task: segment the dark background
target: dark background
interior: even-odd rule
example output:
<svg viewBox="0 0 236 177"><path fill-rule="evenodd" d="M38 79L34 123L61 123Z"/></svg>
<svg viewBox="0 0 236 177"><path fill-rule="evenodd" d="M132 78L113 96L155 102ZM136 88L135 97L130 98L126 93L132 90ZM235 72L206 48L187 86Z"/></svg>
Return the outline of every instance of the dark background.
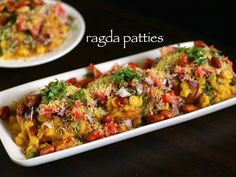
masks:
<svg viewBox="0 0 236 177"><path fill-rule="evenodd" d="M235 176L236 168L236 136L235 105L233 107L181 124L131 139L58 161L36 167L26 168L15 165L8 157L1 143L0 146L0 177L46 177L83 176L87 177L100 176L108 177L112 176L123 177L148 176L199 177L228 177ZM94 44L86 42L85 37L82 41L73 51L61 58L50 63L29 68L9 69L0 68L0 90L2 90L34 80L71 70L87 66L92 62L97 63L145 51L166 45L180 42L201 39L205 41L209 44L213 44L227 55L234 61L236 57L235 46L236 16L234 6L226 1L217 2L203 1L153 1L101 0L97 1L89 0L67 0L67 2L72 5L81 12L85 19L86 25L86 35L100 35L109 34L111 28L118 35L134 35L151 32L153 34L164 36L164 42L160 44L156 43L142 44L129 44L125 50L122 44L109 44L103 48L99 48Z"/></svg>
<svg viewBox="0 0 236 177"><path fill-rule="evenodd" d="M126 0L113 1L107 0L107 2L114 3L118 6L128 11L132 10L138 13L146 16L155 20L161 21L172 25L176 27L186 34L194 36L198 38L206 38L209 42L215 41L236 47L235 42L236 20L235 9L232 1L225 0L213 1L206 0L188 1L184 0L172 1L163 0L165 1L155 1L151 0L139 1L124 1Z"/></svg>

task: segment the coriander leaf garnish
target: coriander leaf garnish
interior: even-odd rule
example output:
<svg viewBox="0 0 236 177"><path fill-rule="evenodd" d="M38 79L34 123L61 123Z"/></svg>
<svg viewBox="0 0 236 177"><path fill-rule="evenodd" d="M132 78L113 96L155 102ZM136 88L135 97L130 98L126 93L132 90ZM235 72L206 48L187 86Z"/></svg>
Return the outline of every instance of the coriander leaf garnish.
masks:
<svg viewBox="0 0 236 177"><path fill-rule="evenodd" d="M177 49L178 52L186 52L188 49L189 48L183 47L178 46Z"/></svg>
<svg viewBox="0 0 236 177"><path fill-rule="evenodd" d="M204 50L205 49L201 48L195 46L190 48L186 51L186 52L189 58L195 62L196 63L200 65L204 64L206 60L206 58L204 56Z"/></svg>
<svg viewBox="0 0 236 177"><path fill-rule="evenodd" d="M76 100L80 100L81 102L82 103L86 105L87 104L87 100L85 92L85 89L80 89L73 94L68 96L69 99L76 101Z"/></svg>
<svg viewBox="0 0 236 177"><path fill-rule="evenodd" d="M42 90L41 91L42 101L47 104L52 101L59 99L60 99L65 96L66 92L66 86L64 82L62 81L54 81L56 82L51 82L47 87Z"/></svg>
<svg viewBox="0 0 236 177"><path fill-rule="evenodd" d="M208 96L213 97L213 93L212 88L210 84L206 82L204 86L203 93L207 94Z"/></svg>
<svg viewBox="0 0 236 177"><path fill-rule="evenodd" d="M130 81L134 81L137 82L141 81L141 77L133 70L128 67L124 67L126 68L122 68L120 69L115 73L114 74L112 77L113 81L118 84L120 84L124 82Z"/></svg>

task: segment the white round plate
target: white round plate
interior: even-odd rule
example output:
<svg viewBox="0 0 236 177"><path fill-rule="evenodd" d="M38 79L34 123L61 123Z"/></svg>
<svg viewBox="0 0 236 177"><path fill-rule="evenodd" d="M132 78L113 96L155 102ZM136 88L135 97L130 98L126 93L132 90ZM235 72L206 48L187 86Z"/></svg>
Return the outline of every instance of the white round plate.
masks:
<svg viewBox="0 0 236 177"><path fill-rule="evenodd" d="M62 5L66 12L68 14L74 18L72 25L76 27L76 29L70 29L68 37L64 43L58 48L49 53L43 54L43 55L30 58L26 59L8 60L0 60L0 67L5 68L18 68L34 66L50 62L51 61L55 60L63 56L69 52L79 44L79 43L82 39L85 32L85 24L84 20L82 16L76 9L69 5L63 2L62 1ZM56 1L50 0L45 0L45 3L56 3Z"/></svg>

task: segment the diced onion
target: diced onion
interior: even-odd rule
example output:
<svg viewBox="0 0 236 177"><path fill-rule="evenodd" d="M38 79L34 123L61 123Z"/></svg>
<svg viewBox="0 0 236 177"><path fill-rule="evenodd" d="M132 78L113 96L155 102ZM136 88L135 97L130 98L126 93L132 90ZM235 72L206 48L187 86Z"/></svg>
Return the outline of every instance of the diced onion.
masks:
<svg viewBox="0 0 236 177"><path fill-rule="evenodd" d="M145 80L145 82L149 85L153 85L154 83L154 82L150 77L146 77Z"/></svg>
<svg viewBox="0 0 236 177"><path fill-rule="evenodd" d="M46 126L50 129L54 128L53 127L52 121L47 121L42 124Z"/></svg>
<svg viewBox="0 0 236 177"><path fill-rule="evenodd" d="M127 119L123 121L123 123L126 127L130 129L131 128L133 127L132 120L131 119Z"/></svg>
<svg viewBox="0 0 236 177"><path fill-rule="evenodd" d="M131 95L124 87L120 88L118 91L118 95L121 97L127 97Z"/></svg>
<svg viewBox="0 0 236 177"><path fill-rule="evenodd" d="M140 84L136 86L137 94L140 95L143 93L143 86L144 85Z"/></svg>
<svg viewBox="0 0 236 177"><path fill-rule="evenodd" d="M91 124L93 121L92 116L90 114L86 114L87 121L88 120Z"/></svg>

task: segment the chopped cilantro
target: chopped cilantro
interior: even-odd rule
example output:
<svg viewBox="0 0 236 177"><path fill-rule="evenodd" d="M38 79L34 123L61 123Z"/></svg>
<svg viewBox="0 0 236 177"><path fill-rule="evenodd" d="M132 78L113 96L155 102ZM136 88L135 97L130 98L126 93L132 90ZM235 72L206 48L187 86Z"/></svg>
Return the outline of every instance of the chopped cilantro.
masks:
<svg viewBox="0 0 236 177"><path fill-rule="evenodd" d="M148 115L148 111L147 106L149 102L149 99L143 95L142 97L143 101L143 104L141 108L142 112L141 111L142 117L146 117Z"/></svg>
<svg viewBox="0 0 236 177"><path fill-rule="evenodd" d="M32 49L35 48L36 44L34 40L30 34L25 33L25 36L24 43L29 45L31 49L32 47Z"/></svg>
<svg viewBox="0 0 236 177"><path fill-rule="evenodd" d="M130 81L138 82L141 81L141 77L133 70L128 67L124 67L126 68L122 68L120 69L115 73L114 74L112 77L113 81L118 84L125 82Z"/></svg>
<svg viewBox="0 0 236 177"><path fill-rule="evenodd" d="M206 82L204 87L203 92L204 93L209 96L212 97L213 97L213 95L212 88L210 84Z"/></svg>
<svg viewBox="0 0 236 177"><path fill-rule="evenodd" d="M140 82L140 78L135 77L132 81L135 82Z"/></svg>
<svg viewBox="0 0 236 177"><path fill-rule="evenodd" d="M191 59L196 63L200 65L205 64L203 63L207 60L206 59L204 56L204 50L205 49L201 48L195 46L190 48L186 51L186 52L189 58Z"/></svg>
<svg viewBox="0 0 236 177"><path fill-rule="evenodd" d="M178 52L186 52L187 50L187 48L186 47L182 47L178 46L177 49Z"/></svg>
<svg viewBox="0 0 236 177"><path fill-rule="evenodd" d="M15 23L15 22L17 18L16 14L10 14L10 16L8 18L8 24L10 22L11 23Z"/></svg>
<svg viewBox="0 0 236 177"><path fill-rule="evenodd" d="M60 99L65 96L66 92L66 86L64 82L62 81L54 81L56 82L51 82L47 87L42 90L41 89L42 101L47 104L51 101L58 99Z"/></svg>
<svg viewBox="0 0 236 177"><path fill-rule="evenodd" d="M221 58L220 52L215 49L216 50L212 50L211 49L210 54L218 58Z"/></svg>
<svg viewBox="0 0 236 177"><path fill-rule="evenodd" d="M27 156L28 158L32 158L36 156L37 156L37 152L32 149L29 149L28 152Z"/></svg>
<svg viewBox="0 0 236 177"><path fill-rule="evenodd" d="M68 96L68 98L74 101L78 100L82 101L80 102L86 105L87 104L87 100L85 92L85 89L80 89L73 94Z"/></svg>

